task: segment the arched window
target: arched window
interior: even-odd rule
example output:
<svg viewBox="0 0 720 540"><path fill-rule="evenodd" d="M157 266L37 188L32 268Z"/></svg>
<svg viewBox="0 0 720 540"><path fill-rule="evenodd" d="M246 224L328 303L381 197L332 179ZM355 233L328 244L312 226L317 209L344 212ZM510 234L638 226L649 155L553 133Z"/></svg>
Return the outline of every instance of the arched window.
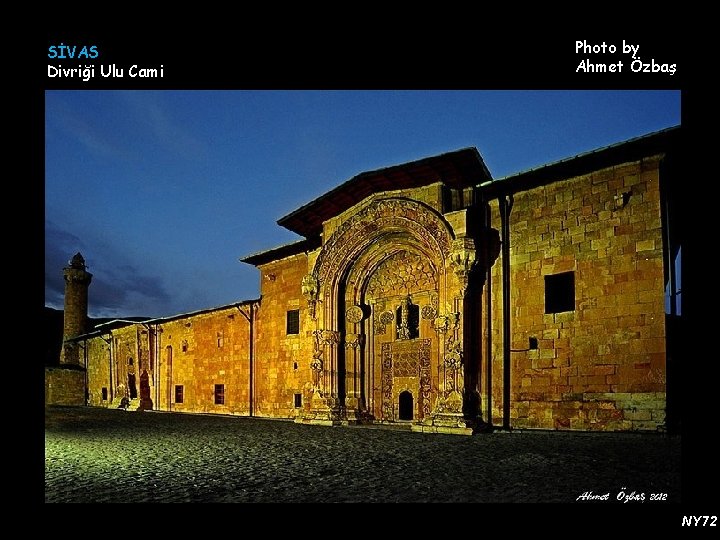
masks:
<svg viewBox="0 0 720 540"><path fill-rule="evenodd" d="M419 337L419 329L420 313L419 306L412 303L409 297L404 299L396 311L396 335L397 339L414 339Z"/></svg>

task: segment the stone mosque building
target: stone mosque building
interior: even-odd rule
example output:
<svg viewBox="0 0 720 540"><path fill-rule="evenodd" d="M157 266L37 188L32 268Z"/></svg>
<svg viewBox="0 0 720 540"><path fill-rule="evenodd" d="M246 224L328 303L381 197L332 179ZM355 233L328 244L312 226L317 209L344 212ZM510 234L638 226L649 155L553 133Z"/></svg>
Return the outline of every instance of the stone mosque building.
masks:
<svg viewBox="0 0 720 540"><path fill-rule="evenodd" d="M467 148L395 166L361 173L277 221L300 236L299 241L241 258L260 272L260 298L144 321L117 320L87 328L88 292L92 277L78 253L64 270L66 285L64 338L60 368L46 368L46 403L149 410L281 418L309 424L333 425L359 423L393 424L417 431L466 434L493 429L630 430L663 430L673 413L674 336L679 318L679 279L676 271L681 235L676 196L680 172L680 126L602 148L501 179L493 179L476 148Z"/></svg>

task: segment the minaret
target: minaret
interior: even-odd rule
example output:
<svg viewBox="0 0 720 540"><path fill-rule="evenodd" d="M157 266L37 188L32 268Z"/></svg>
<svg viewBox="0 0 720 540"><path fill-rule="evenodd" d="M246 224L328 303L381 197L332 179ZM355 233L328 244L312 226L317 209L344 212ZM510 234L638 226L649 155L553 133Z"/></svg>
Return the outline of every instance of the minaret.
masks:
<svg viewBox="0 0 720 540"><path fill-rule="evenodd" d="M64 268L65 291L64 306L64 319L63 346L60 360L60 364L80 364L81 360L77 343L69 343L65 341L87 332L88 288L93 275L86 271L85 260L79 252L71 259L68 267Z"/></svg>

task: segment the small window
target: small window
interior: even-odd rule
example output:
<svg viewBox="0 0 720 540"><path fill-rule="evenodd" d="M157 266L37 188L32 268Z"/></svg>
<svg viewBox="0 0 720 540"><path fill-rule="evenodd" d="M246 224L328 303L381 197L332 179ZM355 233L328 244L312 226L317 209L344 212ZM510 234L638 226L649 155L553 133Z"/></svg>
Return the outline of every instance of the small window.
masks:
<svg viewBox="0 0 720 540"><path fill-rule="evenodd" d="M287 329L286 333L289 335L294 334L299 334L300 325L299 314L299 310L288 310L287 313L287 323L286 327Z"/></svg>
<svg viewBox="0 0 720 540"><path fill-rule="evenodd" d="M183 403L184 401L184 386L182 385L175 385L175 403Z"/></svg>
<svg viewBox="0 0 720 540"><path fill-rule="evenodd" d="M545 276L545 314L551 314L575 310L575 298L574 271Z"/></svg>
<svg viewBox="0 0 720 540"><path fill-rule="evenodd" d="M294 396L294 407L297 408L301 408L302 406L302 394L300 393L295 393Z"/></svg>
<svg viewBox="0 0 720 540"><path fill-rule="evenodd" d="M218 348L222 348L224 344L224 336L223 332L218 332L217 335L217 346Z"/></svg>
<svg viewBox="0 0 720 540"><path fill-rule="evenodd" d="M128 365L131 366L132 366L134 362L133 363L133 358L129 357L131 358L128 358Z"/></svg>
<svg viewBox="0 0 720 540"><path fill-rule="evenodd" d="M181 346L183 354L184 353L188 351L188 344L187 340L183 340Z"/></svg>
<svg viewBox="0 0 720 540"><path fill-rule="evenodd" d="M214 403L220 405L224 405L224 384L216 384L214 387Z"/></svg>
<svg viewBox="0 0 720 540"><path fill-rule="evenodd" d="M107 401L108 397L108 391L107 387L102 387L101 392L103 401Z"/></svg>
<svg viewBox="0 0 720 540"><path fill-rule="evenodd" d="M419 331L420 311L419 306L411 303L408 303L407 320L403 321L402 307L398 307L396 310L396 333L398 339L414 339L419 337ZM405 322L407 328L403 328L403 322Z"/></svg>

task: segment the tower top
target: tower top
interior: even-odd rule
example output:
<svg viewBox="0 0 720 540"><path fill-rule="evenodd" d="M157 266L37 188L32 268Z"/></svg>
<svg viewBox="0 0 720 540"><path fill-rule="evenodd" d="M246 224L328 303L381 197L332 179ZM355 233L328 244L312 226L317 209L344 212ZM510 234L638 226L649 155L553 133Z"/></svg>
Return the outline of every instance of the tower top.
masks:
<svg viewBox="0 0 720 540"><path fill-rule="evenodd" d="M83 257L80 252L79 252L74 255L69 263L70 267L73 268L85 270L86 268L85 261Z"/></svg>

